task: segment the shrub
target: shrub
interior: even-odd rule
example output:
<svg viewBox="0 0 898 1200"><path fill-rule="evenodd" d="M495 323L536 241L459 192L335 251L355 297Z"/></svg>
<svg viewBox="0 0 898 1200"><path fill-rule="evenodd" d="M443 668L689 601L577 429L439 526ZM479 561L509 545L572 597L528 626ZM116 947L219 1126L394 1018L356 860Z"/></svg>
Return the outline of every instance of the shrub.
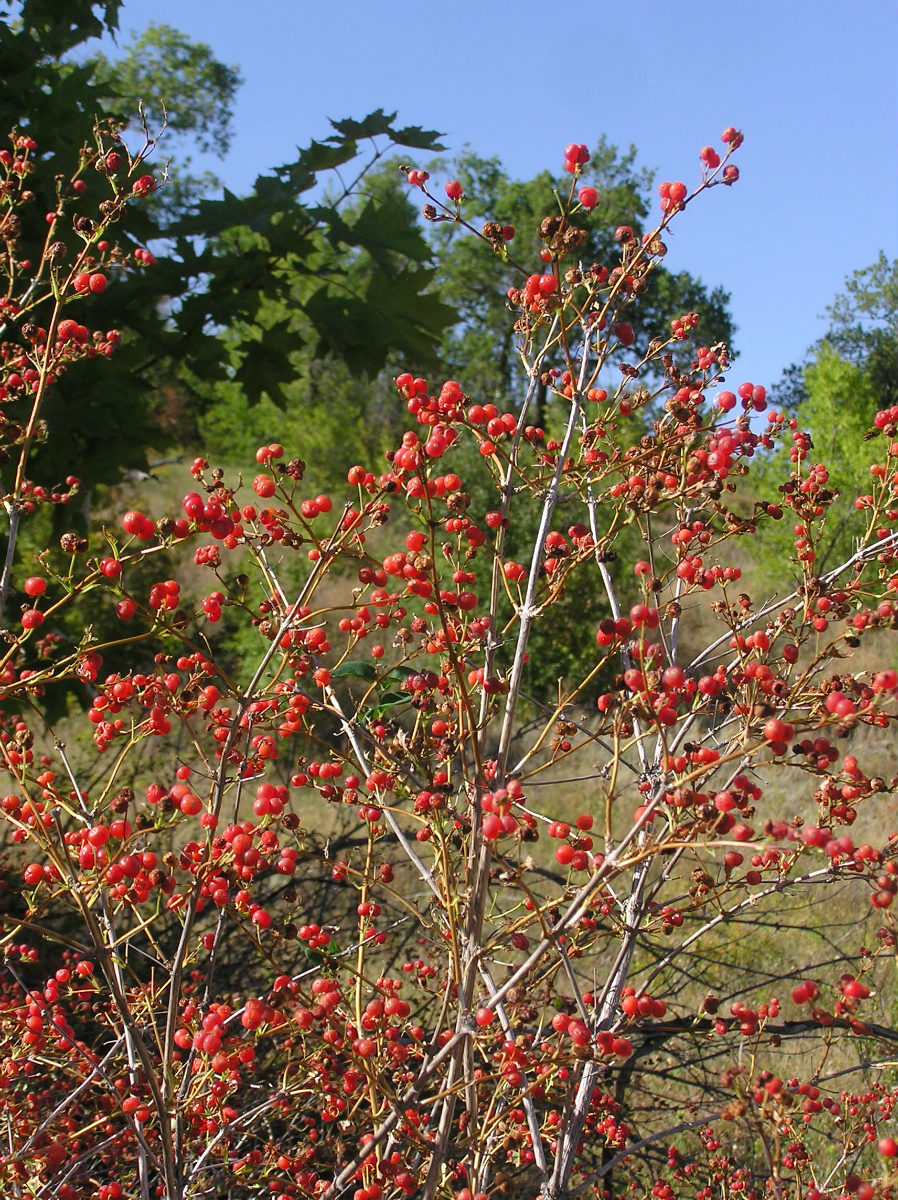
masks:
<svg viewBox="0 0 898 1200"><path fill-rule="evenodd" d="M61 1197L315 1197L651 1195L655 1196L892 1194L895 1014L888 987L895 954L896 834L886 822L898 676L891 665L898 598L898 410L877 413L866 530L856 551L818 577L813 549L831 498L802 431L767 407L762 386L725 387L726 347L696 344L690 370L675 368L672 350L695 336L701 317L686 312L636 357L628 318L661 254L666 226L704 192L735 181L739 132L727 129L720 152L705 146L698 184L663 183L660 221L642 241L618 228L619 263L577 262L593 203L584 146L566 147L572 186L541 224L543 263L507 296L530 385L516 412L497 412L463 381L395 380L411 419L381 471L352 466L344 496L305 495L300 447L263 444L245 484L196 458L181 513L134 511L27 563L17 555L19 523L38 502L65 504L78 485L37 486L26 475L44 397L72 362L103 354L111 339L78 324L73 296L108 276L105 217L93 224L76 262L46 255L25 275L13 254L2 370L10 535L1 591L13 618L0 665L8 885L0 1023L4 1194ZM520 716L527 655L573 582L585 577L605 599L590 670ZM729 557L780 519L792 521L800 587L762 604ZM92 754L68 747L43 717L43 689L74 677L91 687ZM755 455L785 439L792 472L772 497L740 511L740 487ZM121 632L61 640L57 625L103 594ZM222 665L211 646L223 613L259 646L251 669ZM174 576L131 586L164 550L207 577L200 601ZM495 499L481 510L453 468L467 444L491 474ZM5 160L4 221L10 222L36 147L18 140ZM531 424L532 395L546 380L566 415L557 430ZM447 186L448 204L413 170L431 217L464 221L464 199ZM720 628L684 659L683 630L711 609ZM102 659L125 642L151 667L108 673ZM535 530L525 554L505 551L516 523ZM637 562L617 555L637 532L644 548ZM331 588L337 565L355 575L351 588ZM476 232L490 254L506 230Z"/></svg>

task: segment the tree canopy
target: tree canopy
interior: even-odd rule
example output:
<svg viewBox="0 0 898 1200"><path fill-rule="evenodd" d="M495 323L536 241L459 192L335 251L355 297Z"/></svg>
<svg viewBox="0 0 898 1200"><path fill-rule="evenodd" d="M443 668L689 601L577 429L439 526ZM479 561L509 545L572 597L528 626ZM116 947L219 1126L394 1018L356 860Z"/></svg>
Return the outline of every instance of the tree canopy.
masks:
<svg viewBox="0 0 898 1200"><path fill-rule="evenodd" d="M816 549L818 565L823 571L836 555L849 553L853 539L864 523L864 510L855 508L858 495L868 493L870 480L866 465L869 454L863 440L877 412L898 403L898 260L890 260L881 252L876 262L849 275L844 289L825 310L830 322L827 332L809 351L804 362L788 367L774 392L775 402L785 408L812 437L814 461L826 464L828 487L839 495L834 509L838 519L830 518L826 534ZM789 539L787 529L767 536L770 570L779 569Z"/></svg>
<svg viewBox="0 0 898 1200"><path fill-rule="evenodd" d="M844 292L840 293L826 311L831 323L824 339L834 350L865 373L873 389L877 408L886 408L898 402L898 259L889 260L881 251L876 262L855 272L846 279Z"/></svg>
<svg viewBox="0 0 898 1200"><path fill-rule="evenodd" d="M166 26L151 27L120 60L93 53L93 38L116 29L119 4L71 4L62 21L58 5L29 1L2 9L8 19L0 28L0 119L8 129L38 133L43 166L39 179L59 182L37 187L19 239L38 261L46 238L46 215L54 212L53 237L70 257L81 245L74 223L94 220L101 203L121 203L127 210L117 229L122 270L115 289L89 302L91 327L115 328L122 345L103 371L73 371L46 409L47 424L66 438L50 439L35 465L51 479L64 468L52 448L73 441L84 464L85 483L116 481L122 468L146 468L148 448L159 448L171 434L171 403L158 404L159 393L183 400L191 380L237 382L251 403L265 394L283 403L283 385L297 373L296 353L337 356L354 373L376 374L391 353L431 358L450 314L433 293L429 248L408 205L363 205L349 220L345 214L368 172L390 148L401 146L428 153L441 149L436 133L397 125L394 115L377 110L362 120L334 121L329 134L301 149L294 160L260 175L248 195L199 199L182 175L177 188L127 131L144 93L147 149L152 151L164 102L172 130L197 144L230 134L227 113L238 79L237 73ZM130 189L151 170L150 187L168 202L128 206ZM330 197L321 182L343 167L350 182ZM132 271L134 250L153 247L153 265ZM197 391L185 402L201 406L205 396ZM211 103L197 97L211 83ZM153 61L166 66L154 79Z"/></svg>

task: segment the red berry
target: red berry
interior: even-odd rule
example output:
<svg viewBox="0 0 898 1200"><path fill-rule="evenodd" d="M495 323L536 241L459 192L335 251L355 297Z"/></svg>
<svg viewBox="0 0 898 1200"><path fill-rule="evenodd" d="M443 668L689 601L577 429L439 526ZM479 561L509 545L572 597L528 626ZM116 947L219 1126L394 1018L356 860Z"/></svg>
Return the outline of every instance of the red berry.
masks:
<svg viewBox="0 0 898 1200"><path fill-rule="evenodd" d="M77 339L79 327L79 323L71 319L65 319L60 321L57 327L57 337L59 341L64 342Z"/></svg>
<svg viewBox="0 0 898 1200"><path fill-rule="evenodd" d="M598 202L598 193L596 189L592 187L582 187L578 193L578 199L583 208L590 210L594 208Z"/></svg>
<svg viewBox="0 0 898 1200"><path fill-rule="evenodd" d="M635 341L635 333L632 325L628 322L619 322L612 328L622 346L627 347L632 346Z"/></svg>
<svg viewBox="0 0 898 1200"><path fill-rule="evenodd" d="M794 735L794 727L790 724L778 718L770 718L765 723L763 729L763 736L766 741L771 742L783 743L789 741Z"/></svg>
<svg viewBox="0 0 898 1200"><path fill-rule="evenodd" d="M565 169L571 173L575 173L579 167L588 162L590 156L586 146L583 144L577 144L571 143L566 146L564 151Z"/></svg>
<svg viewBox="0 0 898 1200"><path fill-rule="evenodd" d="M23 588L27 596L34 597L39 596L45 592L47 586L46 581L43 577L33 576L26 579Z"/></svg>
<svg viewBox="0 0 898 1200"><path fill-rule="evenodd" d="M117 603L115 607L115 612L118 619L124 621L131 620L135 615L137 608L136 602L130 598L125 598Z"/></svg>
<svg viewBox="0 0 898 1200"><path fill-rule="evenodd" d="M190 520L198 520L202 518L205 504L199 493L193 492L185 495L182 500L182 507L185 514Z"/></svg>
<svg viewBox="0 0 898 1200"><path fill-rule="evenodd" d="M445 191L448 198L456 203L463 198L463 191L462 184L457 180L450 180L445 185Z"/></svg>

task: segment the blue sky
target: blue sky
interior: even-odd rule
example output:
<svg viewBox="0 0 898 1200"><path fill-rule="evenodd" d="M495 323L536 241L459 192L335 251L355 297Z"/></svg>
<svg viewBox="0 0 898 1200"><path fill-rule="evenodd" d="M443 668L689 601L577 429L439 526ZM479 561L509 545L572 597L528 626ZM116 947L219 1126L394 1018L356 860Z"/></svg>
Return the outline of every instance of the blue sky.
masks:
<svg viewBox="0 0 898 1200"><path fill-rule="evenodd" d="M517 178L559 165L566 142L594 143L601 133L620 146L637 145L640 162L665 179L698 180L698 150L731 123L744 131L746 140L736 159L743 177L733 189L718 188L688 210L673 229L667 264L730 290L740 358L731 380L770 383L824 331L820 315L852 271L873 262L881 249L893 258L898 252L898 9L894 0L861 0L853 6L826 0L693 0L684 4L646 0L612 5L600 0L557 6L546 0L456 0L446 5L396 0L126 0L120 17L123 38L153 22L168 23L210 46L221 60L239 66L245 81L238 97L234 148L216 170L232 190L245 190L257 174L292 157L293 148L327 132L327 118L359 117L374 109L398 110L400 122L440 130L451 151L468 144L483 156L497 155Z"/></svg>

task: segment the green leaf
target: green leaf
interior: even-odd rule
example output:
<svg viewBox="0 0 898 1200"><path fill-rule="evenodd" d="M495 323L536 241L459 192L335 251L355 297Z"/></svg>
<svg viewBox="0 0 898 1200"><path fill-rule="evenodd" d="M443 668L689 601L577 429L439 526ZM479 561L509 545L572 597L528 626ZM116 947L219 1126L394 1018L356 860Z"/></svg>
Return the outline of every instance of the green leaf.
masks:
<svg viewBox="0 0 898 1200"><path fill-rule="evenodd" d="M377 678L377 672L372 664L358 660L348 660L339 664L331 670L331 678L348 677L360 678L368 682L374 682Z"/></svg>
<svg viewBox="0 0 898 1200"><path fill-rule="evenodd" d="M279 408L286 408L289 400L283 386L290 373L288 360L273 355L266 345L249 343L251 348L244 353L243 360L234 376L235 380L242 387L251 403L260 400L263 395L267 395Z"/></svg>
<svg viewBox="0 0 898 1200"><path fill-rule="evenodd" d="M436 152L443 152L446 148L438 139L445 136L437 131L425 130L418 126L408 126L390 133L395 144L413 148Z"/></svg>
<svg viewBox="0 0 898 1200"><path fill-rule="evenodd" d="M398 197L387 196L383 201L368 200L349 232L352 239L348 244L360 246L369 252L382 268L389 273L390 260L385 257L385 252L394 252L418 262L428 262L431 257L431 249L419 228L409 223L407 205ZM387 266L382 266L385 259Z"/></svg>
<svg viewBox="0 0 898 1200"><path fill-rule="evenodd" d="M328 139L320 142L313 140L308 147L302 149L296 162L277 168L277 173L284 181L296 186L310 171L315 174L338 167L356 157L358 149L354 139Z"/></svg>
<svg viewBox="0 0 898 1200"><path fill-rule="evenodd" d="M359 121L348 119L336 121L331 119L330 123L342 136L353 139L372 138L379 136L389 137L393 144L419 149L437 152L442 152L446 148L437 140L443 136L439 131L425 130L419 126L409 126L398 129L393 129L393 123L398 113L385 114L381 108Z"/></svg>
<svg viewBox="0 0 898 1200"><path fill-rule="evenodd" d="M420 363L432 361L436 342L440 335L454 320L454 312L435 295L424 290L432 283L434 274L431 270L404 270L391 277L379 271L371 277L363 299L335 292L326 286L313 293L303 308L319 335L318 354L333 353L342 358L354 373L372 373L382 368L391 353L396 353Z"/></svg>
<svg viewBox="0 0 898 1200"><path fill-rule="evenodd" d="M20 20L24 29L37 33L44 53L50 56L57 56L91 38L101 37L106 32L114 33L118 28L118 14L124 0L66 0L62 5L56 0L25 0L21 12ZM99 7L102 11L102 16L96 16L94 10Z"/></svg>
<svg viewBox="0 0 898 1200"><path fill-rule="evenodd" d="M334 209L322 205L311 209L310 213L324 228L324 236L336 250L342 246L359 248L367 252L384 274L393 277L399 272L400 265L394 256L399 255L417 262L428 262L431 257L431 248L416 225L410 221L407 207L401 198L389 196L381 200L369 199L364 205L353 223L349 225Z"/></svg>
<svg viewBox="0 0 898 1200"><path fill-rule="evenodd" d="M339 120L329 119L332 127L345 138L350 139L369 138L381 135L390 135L392 123L398 113L385 114L383 109L378 109L359 121L349 118Z"/></svg>

